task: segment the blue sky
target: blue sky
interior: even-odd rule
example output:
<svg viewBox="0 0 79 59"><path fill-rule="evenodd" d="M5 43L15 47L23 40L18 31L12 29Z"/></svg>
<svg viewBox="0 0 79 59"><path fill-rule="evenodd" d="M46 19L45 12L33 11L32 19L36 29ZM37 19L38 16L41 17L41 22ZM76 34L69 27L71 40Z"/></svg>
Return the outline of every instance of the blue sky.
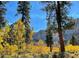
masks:
<svg viewBox="0 0 79 59"><path fill-rule="evenodd" d="M40 30L42 30L46 28L46 22L45 18L46 20L46 16L45 12L44 12L41 10L42 6L39 2L34 1L32 2L33 1L30 2L31 4L30 17L31 17L30 22L31 28L32 26L35 32L36 30L36 32ZM21 18L21 16L20 15L16 16L15 16L17 12L17 1L15 2L12 1L10 2L6 5L7 10L6 14L6 18L9 24L11 24L15 22ZM75 18L79 18L79 2L77 1L73 1L70 9L69 10L69 16L71 16Z"/></svg>

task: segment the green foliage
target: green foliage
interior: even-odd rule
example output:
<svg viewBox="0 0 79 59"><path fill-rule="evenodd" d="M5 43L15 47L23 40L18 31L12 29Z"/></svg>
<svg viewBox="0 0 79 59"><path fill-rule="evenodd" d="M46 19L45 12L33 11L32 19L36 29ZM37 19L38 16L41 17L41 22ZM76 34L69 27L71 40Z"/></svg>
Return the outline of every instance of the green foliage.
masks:
<svg viewBox="0 0 79 59"><path fill-rule="evenodd" d="M46 42L48 47L51 47L49 46L53 44L52 37L52 32L50 32L49 29L46 35Z"/></svg>
<svg viewBox="0 0 79 59"><path fill-rule="evenodd" d="M70 44L75 45L76 45L76 40L74 35L73 34L71 41L70 39Z"/></svg>
<svg viewBox="0 0 79 59"><path fill-rule="evenodd" d="M53 15L52 17L52 12L55 8L54 9L54 4L51 0L51 2L42 2L43 4L47 4L46 5L42 10L46 12L46 17L47 23L46 36L46 42L47 46L51 48L53 43L53 41L52 38L53 40L52 36L53 32L52 31L52 26L53 22L52 24L52 19ZM53 26L53 28L54 28L54 27ZM50 48L50 50L51 50L51 49Z"/></svg>
<svg viewBox="0 0 79 59"><path fill-rule="evenodd" d="M2 1L0 1L0 29L6 25L5 17L4 16L6 12L6 10L5 6L6 2Z"/></svg>

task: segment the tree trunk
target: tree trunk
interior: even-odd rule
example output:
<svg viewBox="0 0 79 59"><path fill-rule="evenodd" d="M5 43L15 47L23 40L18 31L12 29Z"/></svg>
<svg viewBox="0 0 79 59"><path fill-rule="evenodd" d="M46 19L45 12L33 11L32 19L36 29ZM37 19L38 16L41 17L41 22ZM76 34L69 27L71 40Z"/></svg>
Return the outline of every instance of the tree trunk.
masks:
<svg viewBox="0 0 79 59"><path fill-rule="evenodd" d="M52 52L52 45L50 45L50 52Z"/></svg>
<svg viewBox="0 0 79 59"><path fill-rule="evenodd" d="M61 12L60 7L60 3L61 2L57 1L57 5L56 12L56 17L58 25L58 31L59 35L60 45L61 54L65 51L64 42L63 36L61 23L62 21Z"/></svg>

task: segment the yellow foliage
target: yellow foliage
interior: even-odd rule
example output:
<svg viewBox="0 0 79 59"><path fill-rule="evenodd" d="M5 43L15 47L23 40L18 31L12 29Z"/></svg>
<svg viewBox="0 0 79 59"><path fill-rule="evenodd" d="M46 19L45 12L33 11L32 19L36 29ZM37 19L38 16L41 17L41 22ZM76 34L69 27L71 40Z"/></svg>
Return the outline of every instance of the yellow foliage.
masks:
<svg viewBox="0 0 79 59"><path fill-rule="evenodd" d="M0 31L1 32L2 32L1 28Z"/></svg>
<svg viewBox="0 0 79 59"><path fill-rule="evenodd" d="M14 33L16 36L16 40L23 40L24 30L25 32L23 23L20 19L14 27L15 29L15 33Z"/></svg>
<svg viewBox="0 0 79 59"><path fill-rule="evenodd" d="M40 46L28 45L30 46L26 48L27 50L28 51L32 53L37 53L40 54L38 53L45 54L49 53L49 48L44 46Z"/></svg>
<svg viewBox="0 0 79 59"><path fill-rule="evenodd" d="M9 46L10 52L14 53L12 52L16 52L17 49L18 51L18 47L15 45L11 45Z"/></svg>
<svg viewBox="0 0 79 59"><path fill-rule="evenodd" d="M32 37L34 33L32 30L29 35L30 39L31 41L32 39Z"/></svg>
<svg viewBox="0 0 79 59"><path fill-rule="evenodd" d="M2 32L7 33L10 31L10 27L8 26L7 26L3 28L2 31Z"/></svg>
<svg viewBox="0 0 79 59"><path fill-rule="evenodd" d="M10 31L10 27L8 26L5 27L6 32L9 32Z"/></svg>
<svg viewBox="0 0 79 59"><path fill-rule="evenodd" d="M37 53L46 54L50 52L49 48L50 49L51 48L44 46L38 46L30 45L29 48L27 48L30 52L35 53ZM65 46L65 50L68 51L72 52L79 51L79 46L67 45L69 46ZM61 50L57 47L53 47L52 50L52 52L59 52Z"/></svg>
<svg viewBox="0 0 79 59"><path fill-rule="evenodd" d="M10 46L9 43L5 42L5 46L8 47Z"/></svg>
<svg viewBox="0 0 79 59"><path fill-rule="evenodd" d="M66 51L74 52L75 51L79 51L79 46L75 45L77 46L69 45L65 47Z"/></svg>
<svg viewBox="0 0 79 59"><path fill-rule="evenodd" d="M28 58L33 58L32 54L25 54L25 57Z"/></svg>
<svg viewBox="0 0 79 59"><path fill-rule="evenodd" d="M43 44L44 46L44 42L41 38L38 43L38 44L42 46Z"/></svg>
<svg viewBox="0 0 79 59"><path fill-rule="evenodd" d="M0 36L0 43L3 42L3 37Z"/></svg>
<svg viewBox="0 0 79 59"><path fill-rule="evenodd" d="M0 52L4 51L3 50L3 46L1 44L0 46Z"/></svg>
<svg viewBox="0 0 79 59"><path fill-rule="evenodd" d="M17 30L21 30L22 32L23 26L24 26L22 21L20 19L15 26L15 27Z"/></svg>
<svg viewBox="0 0 79 59"><path fill-rule="evenodd" d="M59 48L55 47L54 46L52 52L59 52Z"/></svg>
<svg viewBox="0 0 79 59"><path fill-rule="evenodd" d="M48 54L49 50L49 48L44 46L38 46L38 51L37 49L38 53L44 54Z"/></svg>

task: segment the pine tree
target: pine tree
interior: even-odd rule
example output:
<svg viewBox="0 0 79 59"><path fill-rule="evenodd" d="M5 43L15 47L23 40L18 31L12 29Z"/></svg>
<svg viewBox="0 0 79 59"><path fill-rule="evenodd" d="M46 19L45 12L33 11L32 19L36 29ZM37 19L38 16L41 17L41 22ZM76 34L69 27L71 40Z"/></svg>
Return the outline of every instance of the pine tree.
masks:
<svg viewBox="0 0 79 59"><path fill-rule="evenodd" d="M44 8L41 10L45 11L47 16L46 15L47 24L46 37L46 43L49 48L50 46L50 52L52 52L52 46L53 42L52 38L53 40L52 34L53 34L51 26L52 20L51 21L52 13L53 8L50 6L50 2L41 2L48 5Z"/></svg>
<svg viewBox="0 0 79 59"><path fill-rule="evenodd" d="M63 31L68 28L69 29L69 27L68 26L70 26L70 28L75 24L73 22L70 22L71 21L71 19L69 19L70 17L67 16L67 13L68 13L68 8L70 6L70 2L67 2L67 1L49 1L49 2L45 2L46 6L44 8L49 10L48 12L50 12L51 11L51 14L52 16L51 19L53 22L52 24L55 23L56 25L55 25L56 31L58 32L59 35L59 41L60 41L60 50L62 54L65 51L65 46L64 45ZM63 56L60 56L63 57ZM68 25L68 26L67 26ZM55 30L55 29L54 29ZM63 54L62 55L63 55Z"/></svg>
<svg viewBox="0 0 79 59"><path fill-rule="evenodd" d="M26 39L25 37L25 41L28 45L30 42L29 34L30 32L30 27L29 22L30 24L29 20L30 18L29 14L30 6L30 2L28 1L19 1L18 4L18 10L17 8L18 14L19 12L22 16L22 21L25 26L25 35Z"/></svg>
<svg viewBox="0 0 79 59"><path fill-rule="evenodd" d="M6 25L6 21L4 15L6 14L6 10L5 6L6 2L2 1L0 1L0 28L4 27Z"/></svg>

